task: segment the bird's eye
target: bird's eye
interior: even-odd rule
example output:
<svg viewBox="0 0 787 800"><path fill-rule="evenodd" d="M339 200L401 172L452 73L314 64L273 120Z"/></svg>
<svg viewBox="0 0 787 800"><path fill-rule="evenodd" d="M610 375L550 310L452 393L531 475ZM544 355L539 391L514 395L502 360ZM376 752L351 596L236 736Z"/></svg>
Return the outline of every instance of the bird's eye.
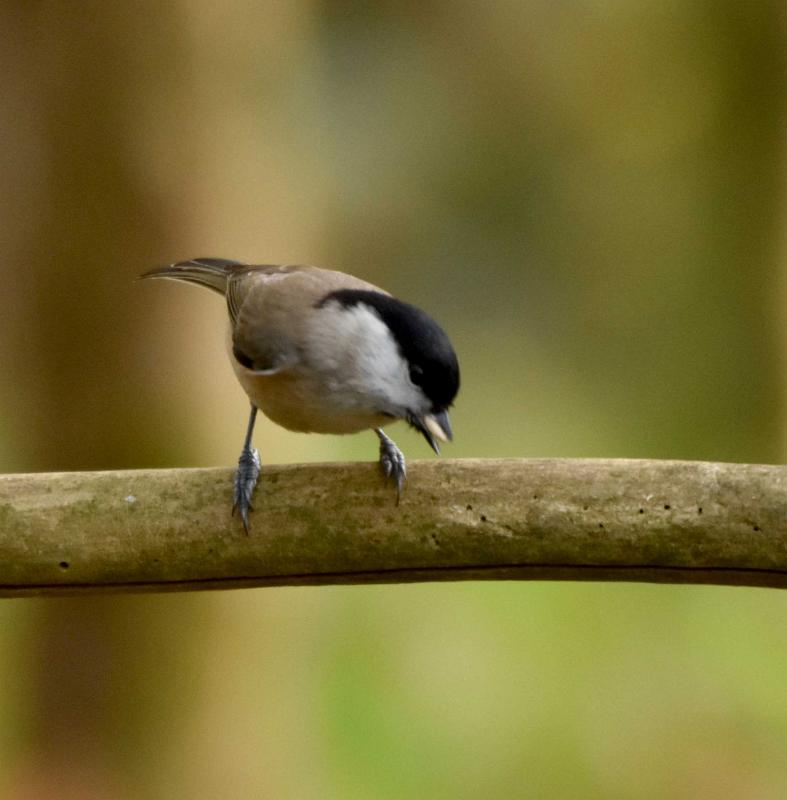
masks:
<svg viewBox="0 0 787 800"><path fill-rule="evenodd" d="M409 371L409 376L412 383L416 385L420 385L423 375L423 369L418 365L411 365Z"/></svg>

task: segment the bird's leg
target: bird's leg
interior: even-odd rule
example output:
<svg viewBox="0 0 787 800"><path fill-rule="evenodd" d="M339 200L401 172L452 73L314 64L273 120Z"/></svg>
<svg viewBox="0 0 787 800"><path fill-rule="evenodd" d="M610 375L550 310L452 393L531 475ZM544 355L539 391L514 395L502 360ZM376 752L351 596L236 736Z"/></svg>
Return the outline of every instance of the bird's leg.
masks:
<svg viewBox="0 0 787 800"><path fill-rule="evenodd" d="M248 514L252 507L251 500L260 472L261 464L258 450L251 448L251 442L257 411L256 407L252 404L244 445L238 463L238 468L234 481L234 502L232 512L238 511L247 534L249 533L249 525Z"/></svg>
<svg viewBox="0 0 787 800"><path fill-rule="evenodd" d="M380 441L379 456L380 466L385 478L391 480L395 483L397 491L397 505L399 502L406 478L406 465L404 455L395 443L379 428L374 429Z"/></svg>

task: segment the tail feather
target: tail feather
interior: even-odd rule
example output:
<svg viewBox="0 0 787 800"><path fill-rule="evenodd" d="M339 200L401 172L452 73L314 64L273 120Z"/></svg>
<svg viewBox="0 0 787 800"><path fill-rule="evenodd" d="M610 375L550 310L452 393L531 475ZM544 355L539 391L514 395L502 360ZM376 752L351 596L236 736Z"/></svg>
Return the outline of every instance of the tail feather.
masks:
<svg viewBox="0 0 787 800"><path fill-rule="evenodd" d="M200 285L222 294L226 293L228 277L235 272L237 268L248 266L240 262L227 259L202 257L155 268L141 275L140 279L151 278L160 278L184 281Z"/></svg>

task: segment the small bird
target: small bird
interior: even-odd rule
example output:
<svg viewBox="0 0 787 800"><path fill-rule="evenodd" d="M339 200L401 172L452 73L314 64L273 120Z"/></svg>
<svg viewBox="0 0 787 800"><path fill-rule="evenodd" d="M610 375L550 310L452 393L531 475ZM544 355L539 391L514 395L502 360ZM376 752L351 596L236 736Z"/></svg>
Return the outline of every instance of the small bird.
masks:
<svg viewBox="0 0 787 800"><path fill-rule="evenodd" d="M435 452L439 453L438 442L453 439L447 411L460 389L458 360L447 334L425 312L360 279L341 272L301 265L252 265L220 258L198 258L151 270L139 277L172 279L200 285L226 296L229 317L229 346L233 368L252 405L234 484L234 505L248 534L252 496L262 467L258 451L251 446L257 410L279 425L291 431L340 434L372 429L379 439L379 460L384 476L395 484L398 503L406 478L406 461L401 451L382 429L385 425L401 419L421 433Z"/></svg>

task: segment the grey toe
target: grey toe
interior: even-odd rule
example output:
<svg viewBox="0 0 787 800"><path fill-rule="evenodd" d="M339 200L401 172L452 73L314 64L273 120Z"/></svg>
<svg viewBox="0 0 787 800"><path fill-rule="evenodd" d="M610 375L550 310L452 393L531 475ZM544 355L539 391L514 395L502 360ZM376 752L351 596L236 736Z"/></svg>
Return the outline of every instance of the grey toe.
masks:
<svg viewBox="0 0 787 800"><path fill-rule="evenodd" d="M380 467L386 479L394 482L397 490L397 504L398 502L406 480L406 463L405 458L402 452L398 447L381 429L375 429L375 433L377 434L380 441L379 458Z"/></svg>
<svg viewBox="0 0 787 800"><path fill-rule="evenodd" d="M234 481L234 502L232 512L238 511L247 534L249 533L249 511L253 509L251 501L261 469L261 464L259 453L256 449L244 449L239 459L238 466Z"/></svg>

